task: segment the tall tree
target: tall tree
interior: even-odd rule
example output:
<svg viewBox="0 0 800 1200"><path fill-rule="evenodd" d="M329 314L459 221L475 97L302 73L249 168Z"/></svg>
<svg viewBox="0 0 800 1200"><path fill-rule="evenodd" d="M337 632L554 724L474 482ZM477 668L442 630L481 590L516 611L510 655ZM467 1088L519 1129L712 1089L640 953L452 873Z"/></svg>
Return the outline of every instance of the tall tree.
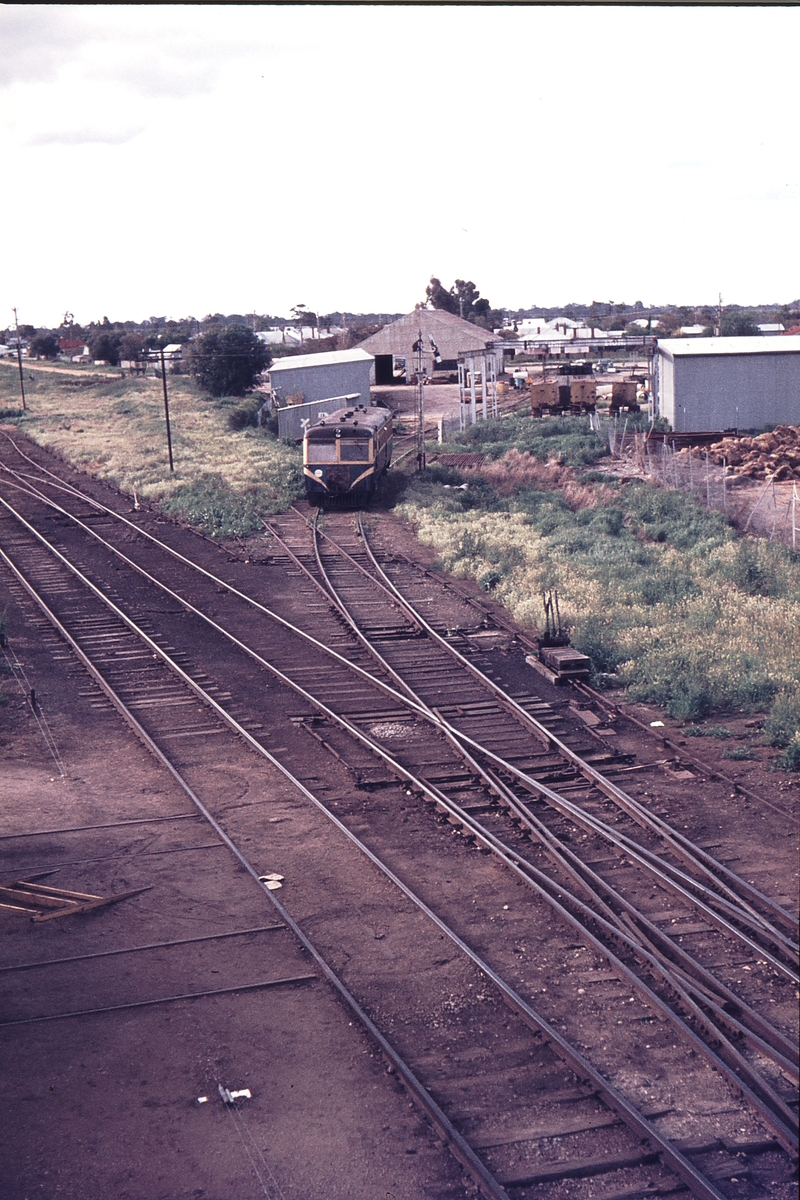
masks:
<svg viewBox="0 0 800 1200"><path fill-rule="evenodd" d="M29 355L33 357L39 357L47 359L54 359L58 356L60 348L59 340L56 334L49 331L42 331L34 336L29 345Z"/></svg>
<svg viewBox="0 0 800 1200"><path fill-rule="evenodd" d="M492 310L489 300L482 298L474 282L470 280L456 279L454 284L448 291L437 277L431 277L430 282L426 289L427 300L434 308L447 311L473 323L489 328L498 323L502 323L503 315L501 311Z"/></svg>
<svg viewBox="0 0 800 1200"><path fill-rule="evenodd" d="M114 366L119 364L120 358L119 351L121 339L121 334L110 332L101 332L92 337L89 344L91 356L95 360L105 361Z"/></svg>
<svg viewBox="0 0 800 1200"><path fill-rule="evenodd" d="M189 370L202 388L213 396L240 396L252 389L259 374L269 365L271 358L268 348L248 327L241 325L229 325L219 329L213 328L191 341L189 352Z"/></svg>
<svg viewBox="0 0 800 1200"><path fill-rule="evenodd" d="M721 328L721 336L731 337L748 336L760 336L760 331L757 324L749 314L738 312L723 313Z"/></svg>

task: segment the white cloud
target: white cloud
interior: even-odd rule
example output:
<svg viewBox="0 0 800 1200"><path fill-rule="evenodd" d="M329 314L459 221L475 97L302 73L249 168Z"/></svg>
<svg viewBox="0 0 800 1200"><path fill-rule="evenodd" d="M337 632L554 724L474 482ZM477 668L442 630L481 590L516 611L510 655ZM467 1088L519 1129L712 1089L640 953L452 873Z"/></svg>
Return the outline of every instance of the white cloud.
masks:
<svg viewBox="0 0 800 1200"><path fill-rule="evenodd" d="M721 289L731 300L792 299L797 288L798 158L793 112L797 9L445 6L17 6L0 7L0 33L7 49L0 70L0 151L18 183L0 200L2 225L17 235L5 249L0 310L16 302L40 323L69 308L80 317L251 310L282 312L300 299L319 309L402 310L421 297L428 275L472 277L493 303L513 306L596 298L708 301ZM56 253L35 235L41 227L57 231L62 247L102 246L102 254Z"/></svg>

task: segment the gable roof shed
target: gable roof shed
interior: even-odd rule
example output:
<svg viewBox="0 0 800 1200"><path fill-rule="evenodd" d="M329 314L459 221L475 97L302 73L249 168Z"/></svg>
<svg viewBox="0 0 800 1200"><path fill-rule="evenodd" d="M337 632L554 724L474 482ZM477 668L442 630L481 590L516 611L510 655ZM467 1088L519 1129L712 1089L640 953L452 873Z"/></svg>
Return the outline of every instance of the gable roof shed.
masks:
<svg viewBox="0 0 800 1200"><path fill-rule="evenodd" d="M482 350L496 342L493 331L483 329L444 310L419 308L386 326L360 343L360 348L375 356L388 355L405 358L408 372L416 370L417 353L413 348L422 332L423 354L423 369L428 375L433 372L435 365L430 339L434 340L441 360L455 362L461 352Z"/></svg>
<svg viewBox="0 0 800 1200"><path fill-rule="evenodd" d="M675 432L756 428L769 424L800 424L800 337L757 337L740 337L658 339L655 361L655 387L656 413L666 418Z"/></svg>

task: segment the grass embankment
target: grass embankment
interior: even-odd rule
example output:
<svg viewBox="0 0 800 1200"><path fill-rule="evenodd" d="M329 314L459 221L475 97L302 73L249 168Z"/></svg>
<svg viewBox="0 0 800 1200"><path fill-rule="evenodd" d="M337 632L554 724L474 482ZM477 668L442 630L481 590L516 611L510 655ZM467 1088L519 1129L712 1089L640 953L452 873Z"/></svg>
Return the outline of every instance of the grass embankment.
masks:
<svg viewBox="0 0 800 1200"><path fill-rule="evenodd" d="M759 539L738 537L721 514L706 510L691 496L641 483L625 483L585 468L604 455L603 443L589 431L586 418L539 420L512 417L466 430L459 445L440 448L444 451L482 450L494 457L480 469L455 471L435 467L407 482L401 510L413 522L422 540L437 550L442 567L456 575L475 579L505 605L523 626L540 627L543 620L541 592L554 587L559 592L561 611L576 646L593 658L596 686L625 688L629 699L658 704L675 718L696 722L726 711L766 712L765 735L770 744L787 747L782 763L800 769L800 562L785 548Z"/></svg>
<svg viewBox="0 0 800 1200"><path fill-rule="evenodd" d="M164 510L181 515L213 537L244 536L260 528L260 517L286 508L302 491L300 451L277 442L275 436L246 423L259 402L258 397L213 399L203 395L188 377L168 376L170 411L175 471L169 472L161 380L149 378L79 377L38 369L26 363L25 378L28 412L20 413L18 374L7 367L0 370L0 419L14 422L34 441L56 451L79 468L145 500L158 502Z"/></svg>

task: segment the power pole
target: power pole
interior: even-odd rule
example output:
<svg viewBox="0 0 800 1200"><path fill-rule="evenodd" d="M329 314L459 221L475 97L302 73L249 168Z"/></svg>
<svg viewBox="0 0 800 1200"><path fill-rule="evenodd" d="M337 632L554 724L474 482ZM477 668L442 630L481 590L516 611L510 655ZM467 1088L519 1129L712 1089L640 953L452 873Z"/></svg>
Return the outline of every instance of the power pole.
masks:
<svg viewBox="0 0 800 1200"><path fill-rule="evenodd" d="M424 470L426 465L424 439L424 367L421 316L418 316L418 340L416 344L417 358L417 373L416 412L418 425L417 434L417 449L418 471Z"/></svg>
<svg viewBox="0 0 800 1200"><path fill-rule="evenodd" d="M17 352L19 375L21 392L22 406L24 412L26 409L26 400L24 386L24 377L21 352L21 348L16 306L13 310L15 317L15 326L17 338Z"/></svg>
<svg viewBox="0 0 800 1200"><path fill-rule="evenodd" d="M169 463L170 471L174 473L174 468L170 421L169 413L167 381L165 360L163 346L160 350L160 356L164 403L166 423Z"/></svg>
<svg viewBox="0 0 800 1200"><path fill-rule="evenodd" d="M718 295L718 320L716 332L716 336L721 336L722 316L722 296L720 292Z"/></svg>

